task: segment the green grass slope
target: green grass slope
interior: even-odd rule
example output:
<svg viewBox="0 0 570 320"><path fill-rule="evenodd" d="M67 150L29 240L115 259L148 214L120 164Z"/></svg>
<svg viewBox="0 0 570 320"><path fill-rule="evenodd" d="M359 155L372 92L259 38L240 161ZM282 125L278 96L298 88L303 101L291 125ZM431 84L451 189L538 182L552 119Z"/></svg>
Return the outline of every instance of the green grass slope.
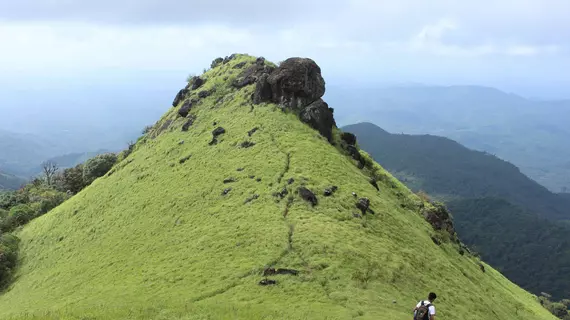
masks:
<svg viewBox="0 0 570 320"><path fill-rule="evenodd" d="M186 119L176 118L177 107L170 110L147 136L138 143L134 151L108 174L51 212L33 221L21 231L20 263L15 282L0 297L0 319L382 319L409 320L411 308L431 290L438 292L438 319L554 319L532 296L509 281L489 266L482 272L475 257L461 256L452 244L435 245L429 237L435 232L419 213L416 205L419 199L387 173L379 192L369 184L368 178L351 159L292 114L284 113L274 105L264 104L250 108L250 98L254 85L236 91L227 84L240 72L232 68L240 62L254 63L254 57L241 56L206 73L205 90L216 86L216 92L191 110L197 119L187 133L180 130ZM263 270L268 266L297 269L300 274L270 276L278 283L273 286L259 286ZM351 192L370 198L374 214L355 219L355 199ZM301 184L316 192L319 202L314 208L295 193ZM209 145L212 130L219 125L227 130L216 145ZM332 197L323 197L322 190L332 185L339 187ZM273 194L287 187L288 195L279 202ZM241 148L242 141L255 142L253 147ZM249 137L247 132L256 126L260 129ZM234 178L236 182L223 184L226 178ZM225 196L221 191L232 188Z"/></svg>

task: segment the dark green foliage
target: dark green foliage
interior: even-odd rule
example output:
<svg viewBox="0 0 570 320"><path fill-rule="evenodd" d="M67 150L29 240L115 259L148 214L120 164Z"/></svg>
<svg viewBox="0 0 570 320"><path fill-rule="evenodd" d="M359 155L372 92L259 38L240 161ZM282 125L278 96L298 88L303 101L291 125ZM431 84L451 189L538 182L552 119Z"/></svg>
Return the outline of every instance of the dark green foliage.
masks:
<svg viewBox="0 0 570 320"><path fill-rule="evenodd" d="M548 310L554 315L560 319L566 320L570 320L570 314L568 309L569 303L568 299L564 299L559 302L554 302L550 300L551 296L547 294L544 294L538 298L541 305Z"/></svg>
<svg viewBox="0 0 570 320"><path fill-rule="evenodd" d="M13 270L15 268L17 261L17 254L19 239L15 236L11 234L0 234L0 289L4 287L10 280L12 276Z"/></svg>
<svg viewBox="0 0 570 320"><path fill-rule="evenodd" d="M113 166L117 160L117 156L111 152L107 154L99 155L85 162L83 170L83 179L86 184L90 184L96 179L106 174Z"/></svg>
<svg viewBox="0 0 570 320"><path fill-rule="evenodd" d="M85 186L85 183L83 179L83 164L80 164L72 168L65 169L60 176L61 181L61 185L60 191L66 192L69 191L75 194L82 190Z"/></svg>
<svg viewBox="0 0 570 320"><path fill-rule="evenodd" d="M22 225L28 222L33 219L36 215L36 212L29 205L25 204L21 204L15 206L10 209L8 218L10 218L14 220L12 221L18 225Z"/></svg>
<svg viewBox="0 0 570 320"><path fill-rule="evenodd" d="M465 199L449 201L448 206L455 216L456 220L456 227L461 238L468 245L475 245L481 254L482 258L500 270L512 280L530 291L538 293L545 290L557 297L570 297L570 289L566 281L560 281L570 272L570 228L563 223L550 222L526 211L502 199L492 198Z"/></svg>
<svg viewBox="0 0 570 320"><path fill-rule="evenodd" d="M570 198L552 193L525 176L513 165L488 154L470 150L449 139L427 135L421 136L391 134L368 122L344 128L356 134L359 144L365 149L382 165L415 191L422 189L436 198L445 200L454 217L455 226L461 239L489 262L516 283L533 292L549 291L557 298L570 297L570 285L565 281L561 281L570 271L570 225L564 222L556 222L555 219L569 219ZM425 199L430 200L425 193L420 193Z"/></svg>

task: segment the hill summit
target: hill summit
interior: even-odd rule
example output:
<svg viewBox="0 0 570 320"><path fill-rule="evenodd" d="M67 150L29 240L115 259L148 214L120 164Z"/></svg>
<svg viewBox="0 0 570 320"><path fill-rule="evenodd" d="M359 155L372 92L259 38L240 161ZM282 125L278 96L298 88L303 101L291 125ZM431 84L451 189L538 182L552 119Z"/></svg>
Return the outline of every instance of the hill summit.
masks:
<svg viewBox="0 0 570 320"><path fill-rule="evenodd" d="M214 60L209 71L190 79L187 86L177 94L171 109L133 146L107 174L52 211L32 221L20 231L20 258L14 281L0 296L0 318L10 319L410 319L412 307L430 291L438 292L437 309L439 319L555 319L530 295L474 256L460 244L446 208L413 194L359 149L354 135L337 130L331 108L321 99L326 89L318 65L310 59L290 58L278 66L262 59L238 54Z"/></svg>

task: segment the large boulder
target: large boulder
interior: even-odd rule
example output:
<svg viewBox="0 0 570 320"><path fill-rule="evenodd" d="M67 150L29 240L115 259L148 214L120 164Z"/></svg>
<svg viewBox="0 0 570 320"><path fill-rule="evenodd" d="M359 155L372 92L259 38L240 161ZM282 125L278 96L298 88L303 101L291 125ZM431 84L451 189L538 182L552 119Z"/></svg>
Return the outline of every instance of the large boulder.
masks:
<svg viewBox="0 0 570 320"><path fill-rule="evenodd" d="M197 89L203 85L205 81L201 78L197 76L194 76L190 81L192 90L196 90Z"/></svg>
<svg viewBox="0 0 570 320"><path fill-rule="evenodd" d="M178 114L182 117L186 117L189 113L194 103L194 100L186 100L183 104L181 108L179 109Z"/></svg>
<svg viewBox="0 0 570 320"><path fill-rule="evenodd" d="M181 102L181 101L185 99L186 94L188 93L188 89L184 88L179 91L175 97L172 104L174 108L175 107Z"/></svg>
<svg viewBox="0 0 570 320"><path fill-rule="evenodd" d="M326 137L330 142L332 138L332 130L333 126L336 126L334 118L332 109L328 107L328 104L321 99L318 100L310 104L302 109L299 115L301 120L320 132L322 136Z"/></svg>
<svg viewBox="0 0 570 320"><path fill-rule="evenodd" d="M312 59L304 58L289 58L281 63L279 67L274 72L269 75L268 80L272 90L272 101L293 109L300 109L312 103L323 96L325 92L325 82L321 74L321 69Z"/></svg>
<svg viewBox="0 0 570 320"><path fill-rule="evenodd" d="M272 97L272 90L271 86L268 81L268 79L269 75L267 73L263 73L259 78L256 83L256 88L253 94L253 103L255 104L259 104L263 102L270 101Z"/></svg>

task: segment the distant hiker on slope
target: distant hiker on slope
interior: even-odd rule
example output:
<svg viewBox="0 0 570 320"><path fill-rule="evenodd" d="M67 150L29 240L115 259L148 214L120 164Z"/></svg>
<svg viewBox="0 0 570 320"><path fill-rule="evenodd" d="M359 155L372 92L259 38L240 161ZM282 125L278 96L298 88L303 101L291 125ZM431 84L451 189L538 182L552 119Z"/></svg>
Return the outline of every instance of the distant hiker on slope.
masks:
<svg viewBox="0 0 570 320"><path fill-rule="evenodd" d="M430 292L428 296L428 300L424 300L419 302L414 310L414 320L435 320L436 311L435 310L435 306L432 304L437 297L436 293Z"/></svg>

